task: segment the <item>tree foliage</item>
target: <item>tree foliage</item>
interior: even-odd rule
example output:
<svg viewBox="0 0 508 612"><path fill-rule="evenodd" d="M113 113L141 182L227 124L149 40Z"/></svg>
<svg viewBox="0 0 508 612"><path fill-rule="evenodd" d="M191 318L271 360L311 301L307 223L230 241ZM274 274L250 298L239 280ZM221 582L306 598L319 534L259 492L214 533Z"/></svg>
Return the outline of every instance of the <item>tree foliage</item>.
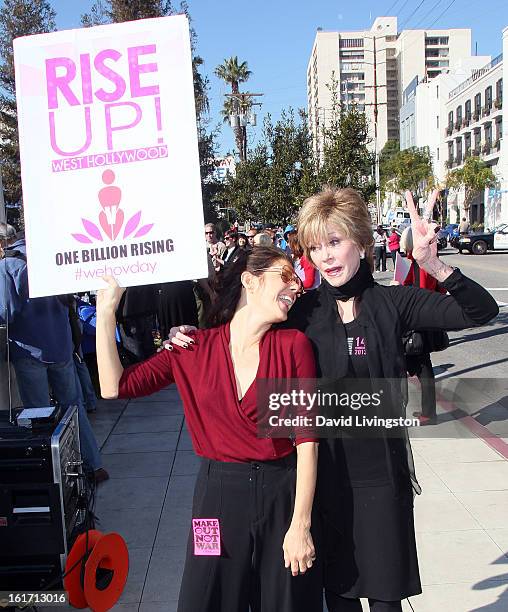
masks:
<svg viewBox="0 0 508 612"><path fill-rule="evenodd" d="M241 217L263 222L274 221L285 224L294 218L304 199L318 190L318 184L312 154L312 144L305 113L299 110L296 116L294 110L290 109L282 112L280 119L274 123L268 114L264 122L262 140L254 150L246 161L238 164L236 176L228 179L224 195L229 204L238 211Z"/></svg>
<svg viewBox="0 0 508 612"><path fill-rule="evenodd" d="M0 158L2 166L2 175L5 201L9 204L16 204L22 201L22 195L16 99L13 47L12 40L18 37L55 31L55 13L49 3L44 0L4 0L0 13L0 88L1 92L0 97Z"/></svg>
<svg viewBox="0 0 508 612"><path fill-rule="evenodd" d="M232 94L239 94L239 85L249 79L252 73L248 68L247 61L239 62L237 56L228 58L224 59L223 63L216 67L215 72L216 76L230 85ZM225 123L229 121L231 115L247 114L252 106L250 99L240 96L230 96L225 99L221 113ZM246 147L247 135L246 126L238 125L233 127L235 142L239 155L241 161L246 161Z"/></svg>
<svg viewBox="0 0 508 612"><path fill-rule="evenodd" d="M338 84L333 72L332 80L327 86L331 93L331 121L326 122L322 132L323 146L323 159L319 171L319 182L337 187L351 187L359 191L367 202L371 199L376 190L373 168L374 164L374 155L368 148L370 141L368 133L368 125L365 113L359 111L356 105L345 106L338 101Z"/></svg>
<svg viewBox="0 0 508 612"><path fill-rule="evenodd" d="M446 180L446 184L449 189L458 190L465 188L464 210L468 211L474 198L486 188L496 185L496 178L491 168L482 160L478 157L467 157L462 167L455 169L448 173Z"/></svg>
<svg viewBox="0 0 508 612"><path fill-rule="evenodd" d="M89 13L82 15L82 22L85 27L114 23L166 16L173 14L173 9L170 0L97 0L93 5Z"/></svg>
<svg viewBox="0 0 508 612"><path fill-rule="evenodd" d="M384 154L380 163L381 184L386 189L402 195L409 190L417 200L435 186L430 152L428 147L406 149L399 151L394 151L393 143Z"/></svg>

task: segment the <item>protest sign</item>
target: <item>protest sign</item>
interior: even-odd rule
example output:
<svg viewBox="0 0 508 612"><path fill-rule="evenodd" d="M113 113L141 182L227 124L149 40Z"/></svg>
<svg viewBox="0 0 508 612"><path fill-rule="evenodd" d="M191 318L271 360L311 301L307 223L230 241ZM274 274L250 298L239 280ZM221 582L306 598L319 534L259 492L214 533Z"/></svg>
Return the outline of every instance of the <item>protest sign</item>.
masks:
<svg viewBox="0 0 508 612"><path fill-rule="evenodd" d="M30 296L35 297L96 289L103 286L102 275L112 273L123 287L206 277L207 265L203 239L203 218L188 18L180 15L19 38L14 41L18 113Z"/></svg>
<svg viewBox="0 0 508 612"><path fill-rule="evenodd" d="M403 284L408 276L411 265L411 261L409 259L401 257L400 253L396 252L396 260L394 270L394 281L396 281L400 284Z"/></svg>

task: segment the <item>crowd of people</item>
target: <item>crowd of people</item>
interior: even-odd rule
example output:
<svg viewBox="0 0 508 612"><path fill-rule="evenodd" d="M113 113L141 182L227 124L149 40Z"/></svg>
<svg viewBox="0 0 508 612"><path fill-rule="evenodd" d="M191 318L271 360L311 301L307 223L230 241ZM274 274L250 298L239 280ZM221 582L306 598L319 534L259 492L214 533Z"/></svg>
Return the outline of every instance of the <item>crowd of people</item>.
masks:
<svg viewBox="0 0 508 612"><path fill-rule="evenodd" d="M196 454L202 458L192 508L192 519L213 521L218 553L195 554L195 528L190 524L186 562L179 599L179 612L322 611L324 591L329 612L361 612L360 598L368 598L371 612L401 612L401 600L421 592L413 516L413 497L420 492L407 431L401 426L395 434L361 438L344 435L324 438L298 430L289 438L258 437L258 381L262 379L321 379L369 381L380 379L396 381L390 400L396 412L405 414L408 372L431 380L430 344L419 359L408 357L404 338L413 333L432 334L482 325L498 314L497 304L485 289L438 258L432 213L437 193L430 196L422 219L408 194L411 228L402 235L379 226L374 231L366 204L355 190L328 188L304 201L295 225L252 227L242 234L234 225L219 238L215 224L207 223L204 229L209 275L205 279L123 289L113 277L104 277L105 288L94 294L29 299L25 240L8 225L0 224L3 251L0 263L0 323L7 324L7 353L18 383L21 404L26 407L45 406L53 402L78 405L83 456L98 482L107 478L86 412L96 410L95 392L107 399L142 397L175 383L181 395L187 425ZM412 263L405 284L376 284L372 273L386 270L387 246L394 260L401 249ZM424 384L421 418L435 422L435 398Z"/></svg>

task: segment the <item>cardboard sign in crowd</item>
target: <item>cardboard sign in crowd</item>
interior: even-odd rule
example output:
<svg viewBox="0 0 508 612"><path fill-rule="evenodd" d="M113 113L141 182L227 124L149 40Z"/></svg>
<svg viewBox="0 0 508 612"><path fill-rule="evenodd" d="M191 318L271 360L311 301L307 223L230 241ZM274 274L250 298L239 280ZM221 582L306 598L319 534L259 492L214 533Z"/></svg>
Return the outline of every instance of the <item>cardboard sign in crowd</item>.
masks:
<svg viewBox="0 0 508 612"><path fill-rule="evenodd" d="M189 27L184 15L17 38L14 43L18 113L30 297L36 297L97 289L104 286L101 276L114 275L123 287L205 277L207 273L206 255L203 247L203 219Z"/></svg>

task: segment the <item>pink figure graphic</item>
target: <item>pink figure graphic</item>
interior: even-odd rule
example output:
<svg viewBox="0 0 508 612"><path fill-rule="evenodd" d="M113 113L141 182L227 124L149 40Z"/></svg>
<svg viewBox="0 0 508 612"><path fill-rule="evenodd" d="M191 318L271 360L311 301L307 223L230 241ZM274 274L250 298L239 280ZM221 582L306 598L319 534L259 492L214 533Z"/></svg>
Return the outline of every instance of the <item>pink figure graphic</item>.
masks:
<svg viewBox="0 0 508 612"><path fill-rule="evenodd" d="M122 193L120 188L111 184L115 179L115 175L113 171L108 169L103 172L102 177L102 181L106 186L99 190L98 197L103 210L99 214L100 225L108 237L112 240L116 239L122 227L124 220L124 211L119 207Z"/></svg>

